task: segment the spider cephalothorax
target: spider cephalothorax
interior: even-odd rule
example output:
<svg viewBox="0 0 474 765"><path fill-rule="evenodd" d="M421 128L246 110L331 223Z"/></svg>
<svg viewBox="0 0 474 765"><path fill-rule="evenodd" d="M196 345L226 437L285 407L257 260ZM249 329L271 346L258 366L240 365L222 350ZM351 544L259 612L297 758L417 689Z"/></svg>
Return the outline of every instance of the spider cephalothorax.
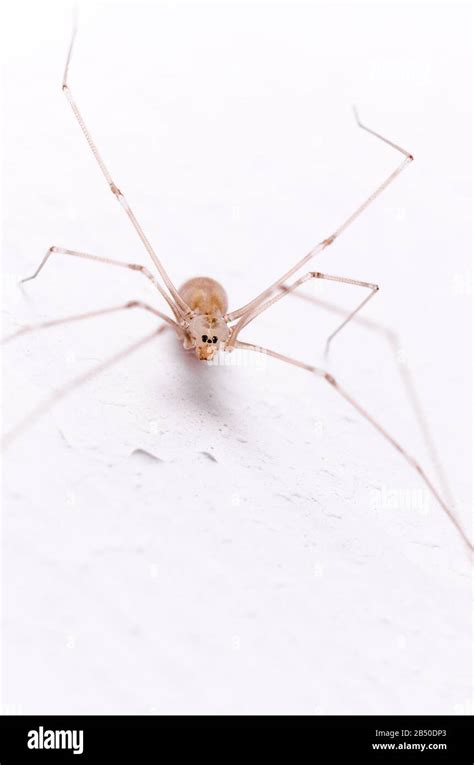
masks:
<svg viewBox="0 0 474 765"><path fill-rule="evenodd" d="M230 330L224 318L205 314L197 314L188 321L184 336L184 347L187 349L195 349L197 357L201 360L211 360L222 346L226 344L230 336Z"/></svg>
<svg viewBox="0 0 474 765"><path fill-rule="evenodd" d="M185 322L184 333L184 348L189 349L195 349L197 357L201 360L211 360L219 349L226 344L230 336L230 330L224 317L227 309L227 296L222 286L215 280L208 277L195 277L184 284L179 291L181 296L194 315Z"/></svg>

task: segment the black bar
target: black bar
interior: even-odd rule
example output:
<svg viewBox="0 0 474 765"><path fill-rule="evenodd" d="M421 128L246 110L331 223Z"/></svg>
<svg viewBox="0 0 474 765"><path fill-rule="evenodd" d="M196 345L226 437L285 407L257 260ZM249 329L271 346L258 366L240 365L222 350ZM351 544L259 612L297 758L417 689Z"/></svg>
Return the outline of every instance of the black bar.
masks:
<svg viewBox="0 0 474 765"><path fill-rule="evenodd" d="M0 716L0 765L17 765L21 763L64 762L111 763L124 761L139 762L172 762L186 758L191 762L203 758L225 763L237 757L254 760L256 755L264 757L265 764L271 756L291 763L362 762L451 763L455 765L473 765L474 753L471 717L441 716L280 716L151 716Z"/></svg>

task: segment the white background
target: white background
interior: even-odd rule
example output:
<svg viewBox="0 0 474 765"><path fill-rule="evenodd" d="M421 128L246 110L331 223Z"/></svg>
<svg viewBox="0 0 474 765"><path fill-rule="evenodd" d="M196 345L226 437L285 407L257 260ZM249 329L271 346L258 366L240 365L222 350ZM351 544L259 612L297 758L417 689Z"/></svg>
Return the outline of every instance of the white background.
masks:
<svg viewBox="0 0 474 765"><path fill-rule="evenodd" d="M327 385L300 370L269 359L247 358L247 366L209 367L184 354L170 332L67 398L14 442L4 459L4 710L28 713L470 713L470 561L458 534L401 457ZM468 412L470 408L468 269L470 265L470 11L454 4L88 5L82 10L69 83L107 163L176 284L194 275L209 274L224 283L233 309L250 299L334 230L401 160L397 153L356 128L349 106L356 101L364 121L413 152L416 161L342 237L312 263L320 271L378 283L382 288L363 314L398 332L400 360L410 368L457 500L457 515L469 529L470 507ZM69 8L40 4L10 6L6 49L4 141L4 332L32 322L143 298L163 308L163 300L139 274L58 256L21 293L15 281L33 270L51 244L149 265L148 255L103 180L60 88L70 29ZM5 349L4 427L9 429L55 388L154 328L152 316L129 313L30 335ZM336 341L328 368L434 474L400 381L397 365L383 336L354 323ZM315 364L338 316L289 296L245 330L242 337ZM317 282L304 291L350 310L364 294L358 289Z"/></svg>

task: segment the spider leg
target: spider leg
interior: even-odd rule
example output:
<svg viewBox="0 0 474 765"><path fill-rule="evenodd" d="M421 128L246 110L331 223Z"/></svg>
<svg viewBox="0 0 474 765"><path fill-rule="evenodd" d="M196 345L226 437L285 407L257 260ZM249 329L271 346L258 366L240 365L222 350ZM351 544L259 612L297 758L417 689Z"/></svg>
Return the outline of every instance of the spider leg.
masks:
<svg viewBox="0 0 474 765"><path fill-rule="evenodd" d="M280 292L267 301L252 309L241 317L241 318L233 328L231 338L228 344L229 348L235 347L238 335L243 328L260 314L287 295L291 293L307 281L313 279L327 280L344 284L370 289L370 294L364 298L362 302L345 319L330 336L328 343L333 339L368 302L379 290L379 285L344 277L334 276L318 272L309 272L297 280L284 288L280 288Z"/></svg>
<svg viewBox="0 0 474 765"><path fill-rule="evenodd" d="M7 446L22 432L30 425L49 410L55 403L65 397L68 393L94 377L104 370L126 357L161 333L168 326L172 326L181 337L182 332L181 327L170 318L153 307L140 301L129 301L128 303L121 305L74 315L58 319L49 320L32 325L24 326L2 339L1 343L5 344L19 337L37 331L101 316L136 308L144 310L167 322L142 339L133 343L125 349L74 379L55 391L42 402L8 433L3 436L2 441L3 449Z"/></svg>
<svg viewBox="0 0 474 765"><path fill-rule="evenodd" d="M417 460L391 436L385 428L360 404L343 388L339 384L331 374L324 370L262 347L252 344L237 341L236 347L261 353L306 370L326 381L354 409L398 451L404 459L419 475L431 494L443 510L460 535L471 554L474 550L474 547L453 511L443 499Z"/></svg>
<svg viewBox="0 0 474 765"><path fill-rule="evenodd" d="M454 506L455 502L450 484L440 458L425 414L420 400L412 374L407 364L400 360L399 353L401 345L399 337L393 330L378 323L364 316L359 315L354 317L357 323L371 331L376 332L384 338L388 345L396 365L409 403L413 412L431 460L434 467L444 494L450 505ZM293 296L309 302L314 305L341 316L345 316L346 312L343 308L320 298L300 292L292 292ZM290 286L283 285L280 289L286 292L290 291ZM350 319L346 319L345 324Z"/></svg>
<svg viewBox="0 0 474 765"><path fill-rule="evenodd" d="M10 431L3 436L2 441L2 448L5 449L23 432L42 416L53 406L74 390L97 376L102 372L124 359L140 348L144 346L163 332L167 325L162 325L157 329L131 344L117 353L58 388L42 401L23 419Z"/></svg>
<svg viewBox="0 0 474 765"><path fill-rule="evenodd" d="M191 313L190 309L184 301L175 287L144 233L124 195L114 181L102 158L73 97L68 82L69 67L77 30L75 22L67 57L63 80L62 89L68 100L75 116L90 148L112 192L120 203L132 223L148 253L153 261L165 284L173 298L178 312L182 317Z"/></svg>
<svg viewBox="0 0 474 765"><path fill-rule="evenodd" d="M25 326L2 339L2 345L19 337L32 332L57 326L131 309L138 308L146 311L167 322L142 339L133 343L125 349L74 379L55 391L26 416L15 428L4 436L2 442L4 447L8 445L33 422L48 411L50 407L77 387L93 378L101 372L124 358L150 341L164 330L168 326L172 326L180 335L181 331L180 326L170 318L158 311L154 307L140 301L130 301L125 304L53 320L49 320L33 325Z"/></svg>
<svg viewBox="0 0 474 765"><path fill-rule="evenodd" d="M96 317L129 309L138 308L145 310L164 320L168 324L174 327L178 334L182 332L181 327L169 317L154 308L148 304L134 300L121 305L74 315L57 319L49 320L32 325L26 325L12 333L2 338L1 344L6 344L20 336L39 330Z"/></svg>
<svg viewBox="0 0 474 765"><path fill-rule="evenodd" d="M34 273L30 276L20 280L21 285L36 278L39 274L52 254L58 254L76 257L132 270L137 271L145 276L155 287L166 301L178 320L181 318L177 311L175 303L163 289L156 279L146 267L140 264L127 263L109 258L63 248L52 246L48 250Z"/></svg>

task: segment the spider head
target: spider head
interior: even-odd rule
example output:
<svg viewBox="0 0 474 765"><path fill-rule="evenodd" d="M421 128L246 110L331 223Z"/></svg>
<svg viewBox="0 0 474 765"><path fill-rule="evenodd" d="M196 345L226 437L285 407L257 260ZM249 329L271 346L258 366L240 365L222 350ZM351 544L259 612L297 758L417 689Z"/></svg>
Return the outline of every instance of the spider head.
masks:
<svg viewBox="0 0 474 765"><path fill-rule="evenodd" d="M203 360L211 360L222 345L226 343L230 335L230 331L225 320L221 317L217 317L209 315L195 315L189 322L188 331L191 341L191 345L195 350L198 359Z"/></svg>

